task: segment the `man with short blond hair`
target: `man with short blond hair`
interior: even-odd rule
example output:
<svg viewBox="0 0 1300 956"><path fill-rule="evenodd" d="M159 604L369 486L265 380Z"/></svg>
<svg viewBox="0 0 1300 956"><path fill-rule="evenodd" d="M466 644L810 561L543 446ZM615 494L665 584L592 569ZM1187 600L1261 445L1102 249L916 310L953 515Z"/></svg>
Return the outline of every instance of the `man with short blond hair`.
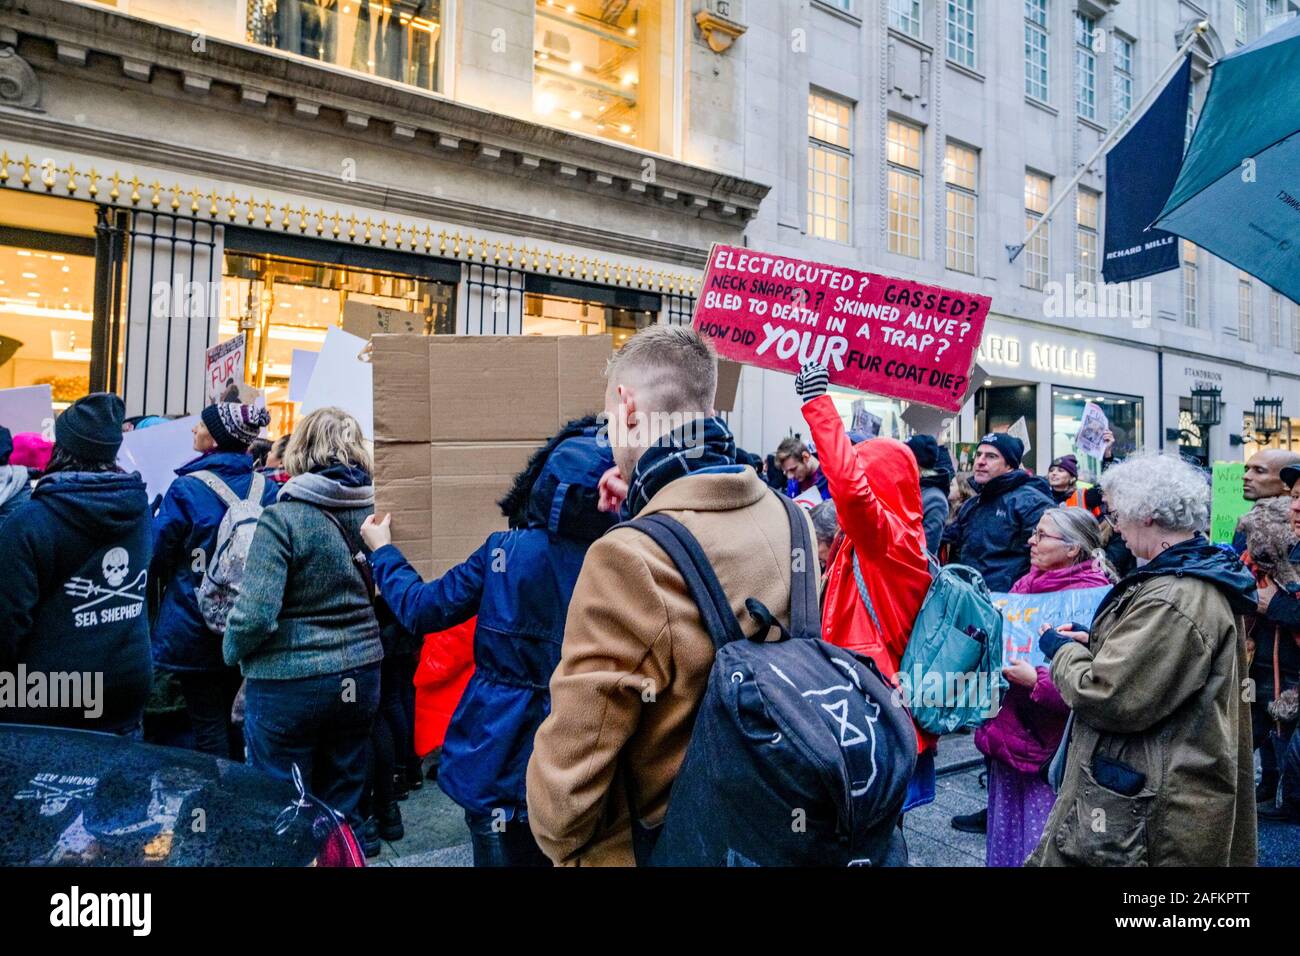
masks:
<svg viewBox="0 0 1300 956"><path fill-rule="evenodd" d="M527 773L528 817L539 846L558 864L634 865L627 793L634 794L639 824L653 830L666 816L670 789L682 763L714 657L714 647L683 579L670 557L648 536L631 528L614 528L589 549L569 606L559 666L551 677L551 712L538 731ZM606 413L615 466L602 481L601 508L620 511L625 519L659 513L675 518L691 532L707 555L747 637L761 628L745 607L746 598L757 598L786 626L790 625L791 537L787 510L749 466L737 464L734 439L714 410L716 359L710 347L688 326L659 326L640 332L624 346L607 371Z"/></svg>

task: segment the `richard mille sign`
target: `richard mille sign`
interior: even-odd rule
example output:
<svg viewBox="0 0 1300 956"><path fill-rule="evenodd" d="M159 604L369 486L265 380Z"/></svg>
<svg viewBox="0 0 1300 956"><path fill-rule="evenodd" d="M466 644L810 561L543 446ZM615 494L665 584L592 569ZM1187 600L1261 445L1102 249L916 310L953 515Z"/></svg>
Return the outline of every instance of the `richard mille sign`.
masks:
<svg viewBox="0 0 1300 956"><path fill-rule="evenodd" d="M1080 378L1092 379L1096 377L1097 362L1096 353L1092 350L1031 341L1028 348L1029 366L1039 371ZM1009 368L1021 368L1024 356L1024 350L1018 337L993 334L986 334L983 339L978 354L978 361L985 365L997 365Z"/></svg>

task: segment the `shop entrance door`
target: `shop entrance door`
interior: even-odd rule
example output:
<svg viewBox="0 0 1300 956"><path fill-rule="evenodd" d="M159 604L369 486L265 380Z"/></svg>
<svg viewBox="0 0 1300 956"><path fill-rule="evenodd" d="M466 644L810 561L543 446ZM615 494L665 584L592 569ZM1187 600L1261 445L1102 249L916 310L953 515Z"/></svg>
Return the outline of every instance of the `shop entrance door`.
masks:
<svg viewBox="0 0 1300 956"><path fill-rule="evenodd" d="M1006 432L1023 416L1030 438L1030 450L1026 453L1022 462L1022 467L1039 474L1038 460L1039 450L1036 444L1037 430L1037 386L1026 384L1000 386L996 385L983 387L976 394L975 419L979 437L990 432Z"/></svg>

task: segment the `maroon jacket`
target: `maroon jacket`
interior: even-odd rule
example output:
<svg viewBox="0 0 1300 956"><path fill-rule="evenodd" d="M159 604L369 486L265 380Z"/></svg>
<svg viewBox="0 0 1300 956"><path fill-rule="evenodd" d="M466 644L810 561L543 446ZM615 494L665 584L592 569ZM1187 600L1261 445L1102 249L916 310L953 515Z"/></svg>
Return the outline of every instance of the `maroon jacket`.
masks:
<svg viewBox="0 0 1300 956"><path fill-rule="evenodd" d="M974 743L981 752L1010 766L1023 773L1036 773L1055 753L1062 738L1069 709L1053 684L1048 667L1040 666L1037 670L1037 681L1031 689L1012 683L1003 699L1001 708L995 718L975 731ZM1012 593L1043 593L1074 589L1108 586L1111 582L1092 567L1088 560L1069 567L1043 572L1033 569L1013 585Z"/></svg>

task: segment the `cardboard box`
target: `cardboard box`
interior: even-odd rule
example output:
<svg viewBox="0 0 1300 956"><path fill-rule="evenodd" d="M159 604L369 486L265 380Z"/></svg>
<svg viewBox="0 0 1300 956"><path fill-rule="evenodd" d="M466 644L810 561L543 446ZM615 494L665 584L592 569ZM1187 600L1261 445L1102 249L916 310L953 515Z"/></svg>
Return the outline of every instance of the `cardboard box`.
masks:
<svg viewBox="0 0 1300 956"><path fill-rule="evenodd" d="M425 579L440 575L468 557L493 532L507 528L497 504L532 453L567 421L603 409L605 365L612 352L611 336L440 336L376 334L373 339L376 511L393 513L393 541Z"/></svg>
<svg viewBox="0 0 1300 956"><path fill-rule="evenodd" d="M739 363L724 359L718 358L718 368L717 385L715 395L715 410L719 412L734 412L741 372L744 366Z"/></svg>

